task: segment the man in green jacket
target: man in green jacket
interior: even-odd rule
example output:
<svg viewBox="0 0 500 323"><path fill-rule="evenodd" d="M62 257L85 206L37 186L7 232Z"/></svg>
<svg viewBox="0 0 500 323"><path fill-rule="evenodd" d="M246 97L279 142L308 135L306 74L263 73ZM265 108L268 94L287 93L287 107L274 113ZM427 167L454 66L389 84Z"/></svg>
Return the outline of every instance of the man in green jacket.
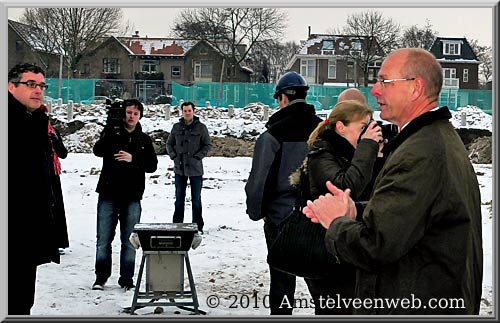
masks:
<svg viewBox="0 0 500 323"><path fill-rule="evenodd" d="M321 223L327 230L326 242L328 250L341 260L357 266L356 297L360 299L355 307L355 314L391 314L470 315L479 313L482 287L483 263L480 194L478 181L463 144L449 120L451 115L447 107L437 108L442 82L442 71L440 65L430 53L423 49L399 49L390 54L381 66L378 81L371 91L380 106L381 118L399 126L401 132L383 148L387 159L376 180L372 197L365 205L354 204L349 197L349 190L343 191L327 183L331 193L309 202L303 211L312 221Z"/></svg>

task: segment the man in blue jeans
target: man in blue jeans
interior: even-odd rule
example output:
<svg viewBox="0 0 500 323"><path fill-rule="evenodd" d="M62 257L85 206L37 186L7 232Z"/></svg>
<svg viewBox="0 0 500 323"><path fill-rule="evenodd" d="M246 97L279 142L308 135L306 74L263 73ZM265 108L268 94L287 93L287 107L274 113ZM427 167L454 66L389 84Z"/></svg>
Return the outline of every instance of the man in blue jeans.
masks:
<svg viewBox="0 0 500 323"><path fill-rule="evenodd" d="M120 277L118 281L119 286L127 290L135 287L133 281L135 265L135 250L129 239L135 225L140 222L141 210L141 201L145 186L145 173L155 172L157 168L157 158L150 137L143 132L139 120L143 114L143 106L136 98L119 103L115 103L113 108L122 114L108 114L109 119L99 139L94 146L93 151L96 156L103 157L103 165L96 191L99 195L97 209L97 235L95 271L96 279L91 289L102 290L112 271L112 243L118 221L120 222L120 239L121 243L120 260ZM119 119L113 121L113 117Z"/></svg>
<svg viewBox="0 0 500 323"><path fill-rule="evenodd" d="M191 185L192 211L192 222L197 224L199 233L203 233L204 222L202 216L202 206L201 197L203 166L202 159L206 157L212 145L210 137L206 126L200 122L198 117L194 115L194 103L190 102L184 102L181 106L182 112L182 116L179 120L173 127L167 141L167 151L170 157L174 162L175 184L176 193L175 208L173 219L173 223L182 223L184 218L184 206L188 177Z"/></svg>

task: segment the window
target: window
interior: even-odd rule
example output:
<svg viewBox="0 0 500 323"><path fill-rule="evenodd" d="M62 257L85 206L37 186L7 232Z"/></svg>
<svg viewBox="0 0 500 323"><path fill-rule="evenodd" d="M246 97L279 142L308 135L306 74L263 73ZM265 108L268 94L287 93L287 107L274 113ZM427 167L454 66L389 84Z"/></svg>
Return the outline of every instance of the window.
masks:
<svg viewBox="0 0 500 323"><path fill-rule="evenodd" d="M328 78L331 79L336 79L336 60L334 59L329 59L328 62Z"/></svg>
<svg viewBox="0 0 500 323"><path fill-rule="evenodd" d="M24 47L23 49L22 41L16 41L15 45L16 49L16 51L23 51Z"/></svg>
<svg viewBox="0 0 500 323"><path fill-rule="evenodd" d="M377 62L370 62L368 65L368 79L370 80L374 80L378 79L378 73L381 67L382 62L375 61Z"/></svg>
<svg viewBox="0 0 500 323"><path fill-rule="evenodd" d="M463 72L463 80L464 84L466 82L468 82L468 76L469 72L468 69L464 69Z"/></svg>
<svg viewBox="0 0 500 323"><path fill-rule="evenodd" d="M443 68L443 74L445 79L457 78L456 77L456 69L454 68Z"/></svg>
<svg viewBox="0 0 500 323"><path fill-rule="evenodd" d="M81 74L90 74L90 64L86 63L82 65L81 70Z"/></svg>
<svg viewBox="0 0 500 323"><path fill-rule="evenodd" d="M157 71L157 65L159 65L159 61L155 60L145 60L141 61L141 71L147 73L156 73Z"/></svg>
<svg viewBox="0 0 500 323"><path fill-rule="evenodd" d="M360 41L353 41L351 44L352 50L355 51L361 51L362 48L361 43Z"/></svg>
<svg viewBox="0 0 500 323"><path fill-rule="evenodd" d="M172 66L171 69L171 77L173 78L177 78L181 76L181 67L179 66Z"/></svg>
<svg viewBox="0 0 500 323"><path fill-rule="evenodd" d="M350 55L353 56L358 57L362 55L362 45L361 41L357 40L358 41L352 41L351 44Z"/></svg>
<svg viewBox="0 0 500 323"><path fill-rule="evenodd" d="M334 48L334 44L333 40L323 40L323 45L322 49L325 50L333 50Z"/></svg>
<svg viewBox="0 0 500 323"><path fill-rule="evenodd" d="M120 59L116 58L106 58L104 59L103 60L103 72L109 74L119 74L121 69L120 68Z"/></svg>
<svg viewBox="0 0 500 323"><path fill-rule="evenodd" d="M443 68L443 86L448 87L458 87L458 80L456 77L456 68Z"/></svg>
<svg viewBox="0 0 500 323"><path fill-rule="evenodd" d="M194 76L195 80L201 80L212 81L212 62L208 60L201 60L197 61L194 61Z"/></svg>
<svg viewBox="0 0 500 323"><path fill-rule="evenodd" d="M444 49L444 55L460 55L461 42L444 42L443 51Z"/></svg>
<svg viewBox="0 0 500 323"><path fill-rule="evenodd" d="M332 40L323 40L321 53L323 54L321 55L334 55L334 41Z"/></svg>
<svg viewBox="0 0 500 323"><path fill-rule="evenodd" d="M315 79L315 74L316 60L314 59L301 59L301 64L300 62L301 68L301 72L300 74L306 78L311 78Z"/></svg>

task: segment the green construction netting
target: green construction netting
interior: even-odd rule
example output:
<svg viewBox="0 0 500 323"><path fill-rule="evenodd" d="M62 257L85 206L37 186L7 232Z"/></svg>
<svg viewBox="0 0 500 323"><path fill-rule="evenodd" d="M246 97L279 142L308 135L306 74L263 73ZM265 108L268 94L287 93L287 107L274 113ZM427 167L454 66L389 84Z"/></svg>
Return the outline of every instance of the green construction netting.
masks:
<svg viewBox="0 0 500 323"><path fill-rule="evenodd" d="M190 86L184 86L172 81L172 86L173 104L177 104L179 100L190 101L194 102L197 106L204 106L208 100L212 106L224 106L233 105L236 107L243 107L250 103L260 102L275 108L279 103L272 98L276 84L256 83L196 83ZM492 90L471 90L443 89L440 96L439 101L440 106L448 106L451 110L461 106L472 105L478 106L486 112L491 114L492 104ZM315 106L316 110L323 109L331 109L337 102L338 95L347 87L340 87L316 85L311 85L308 92L307 101ZM379 109L375 98L370 93L371 87L361 87L360 90L364 93L368 100L368 104L376 110Z"/></svg>
<svg viewBox="0 0 500 323"><path fill-rule="evenodd" d="M273 97L275 84L265 83L230 83L198 82L190 86L184 86L172 81L172 104L176 104L181 100L194 102L198 106L205 106L208 100L212 106L226 107L232 105L237 108L242 108L249 104L258 102L268 105L273 108L279 105ZM62 79L61 88L61 97L66 104L70 100L76 103L83 101L90 101L96 95L106 96L111 98L122 97L124 91L123 86L128 86L133 98L135 93L142 93L139 88L142 83L135 80L120 80L119 85L116 80L80 79ZM468 105L476 105L491 115L492 109L492 90L471 90L443 89L439 98L439 106L447 106L451 109ZM331 109L337 102L338 95L347 87L311 85L308 92L307 101L315 106L316 110L325 109ZM57 99L59 95L59 78L49 78L45 80L49 86L45 94L49 98ZM375 98L370 93L371 87L360 87L359 89L364 93L370 106L377 110L378 106ZM157 92L149 91L147 98L152 102L151 96ZM159 88L165 84L155 85Z"/></svg>
<svg viewBox="0 0 500 323"><path fill-rule="evenodd" d="M98 80L94 79L61 79L61 97L64 103L67 103L69 99L76 103L80 103L83 100L88 100L94 97L96 84ZM56 78L47 78L46 82L50 87L45 91L45 95L47 99L51 99L57 100L59 97L59 85L60 80Z"/></svg>

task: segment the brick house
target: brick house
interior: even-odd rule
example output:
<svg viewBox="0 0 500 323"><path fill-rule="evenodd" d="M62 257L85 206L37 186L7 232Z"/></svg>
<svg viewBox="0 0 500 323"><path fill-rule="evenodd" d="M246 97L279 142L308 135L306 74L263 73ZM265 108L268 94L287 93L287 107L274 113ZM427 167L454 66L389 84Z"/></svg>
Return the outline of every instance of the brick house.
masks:
<svg viewBox="0 0 500 323"><path fill-rule="evenodd" d="M375 45L366 37L362 37L343 35L309 34L308 40L304 42L298 52L286 66L286 70L292 70L297 72L304 76L309 84L342 86L347 87L357 84L362 85L364 81L363 71L355 57L364 57L369 56L371 62L367 65L368 69L368 83L371 84L375 83L384 55L375 42ZM366 49L370 47L371 45L372 49Z"/></svg>
<svg viewBox="0 0 500 323"><path fill-rule="evenodd" d="M101 79L105 80L96 85L107 89L101 94L105 95L111 89L115 89L117 96L127 96L138 97L147 102L159 94L171 94L172 81L184 85L190 85L196 82L219 82L221 78L221 72L223 64L223 56L208 43L203 41L168 38L157 38L139 37L138 32L133 37L109 37L93 50L90 54L83 58L80 64L79 77ZM229 78L229 72L225 68L222 77L222 82L226 82L230 79L237 82L249 82L252 71L242 66L237 69L234 77Z"/></svg>
<svg viewBox="0 0 500 323"><path fill-rule="evenodd" d="M46 71L46 77L58 77L59 73L60 57L57 50L50 43L46 41L47 37L42 31L25 24L8 19L8 68L9 70L17 64L24 63L31 63L41 67Z"/></svg>
<svg viewBox="0 0 500 323"><path fill-rule="evenodd" d="M460 89L479 89L478 70L480 62L466 38L436 37L429 50L441 64L443 71L443 88Z"/></svg>

